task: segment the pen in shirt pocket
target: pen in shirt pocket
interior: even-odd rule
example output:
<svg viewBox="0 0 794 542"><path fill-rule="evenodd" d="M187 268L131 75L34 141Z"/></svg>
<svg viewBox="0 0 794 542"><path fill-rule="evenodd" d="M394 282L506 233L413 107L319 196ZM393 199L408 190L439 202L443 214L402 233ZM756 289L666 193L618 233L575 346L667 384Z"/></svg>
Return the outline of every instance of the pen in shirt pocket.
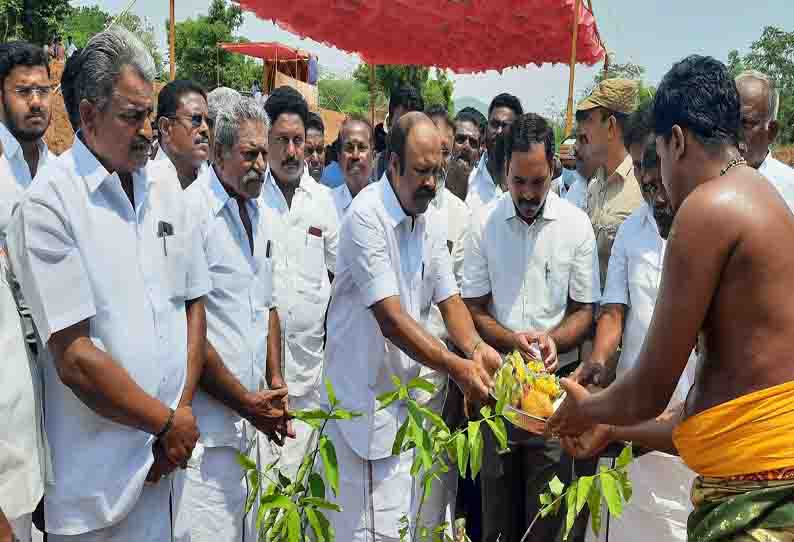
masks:
<svg viewBox="0 0 794 542"><path fill-rule="evenodd" d="M546 262L545 267L545 280L548 281L550 276L550 266L549 262Z"/></svg>
<svg viewBox="0 0 794 542"><path fill-rule="evenodd" d="M268 240L266 246L266 252L265 257L268 259L272 258L271 257L271 240Z"/></svg>

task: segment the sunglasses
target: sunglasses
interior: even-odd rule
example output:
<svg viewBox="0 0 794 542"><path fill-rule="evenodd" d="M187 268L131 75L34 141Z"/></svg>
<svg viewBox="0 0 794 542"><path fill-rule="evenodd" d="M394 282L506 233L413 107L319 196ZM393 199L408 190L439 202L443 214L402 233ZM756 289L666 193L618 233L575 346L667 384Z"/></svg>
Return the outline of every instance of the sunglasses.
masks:
<svg viewBox="0 0 794 542"><path fill-rule="evenodd" d="M202 123L207 123L208 128L210 125L210 120L208 116L201 114L195 114L191 115L173 115L166 118L174 119L177 118L189 120L193 129L201 127Z"/></svg>

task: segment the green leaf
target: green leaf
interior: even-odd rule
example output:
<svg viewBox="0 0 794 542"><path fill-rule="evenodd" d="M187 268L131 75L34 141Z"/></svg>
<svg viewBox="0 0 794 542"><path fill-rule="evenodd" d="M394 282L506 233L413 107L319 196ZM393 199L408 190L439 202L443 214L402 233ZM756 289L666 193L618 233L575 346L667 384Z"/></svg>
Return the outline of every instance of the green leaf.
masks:
<svg viewBox="0 0 794 542"><path fill-rule="evenodd" d="M432 487L433 477L429 476L425 476L423 483L423 491L424 495L423 497L425 501L431 496L432 491Z"/></svg>
<svg viewBox="0 0 794 542"><path fill-rule="evenodd" d="M401 426L398 431L395 437L395 440L392 447L392 455L398 455L402 452L402 448L408 427L410 419L406 419Z"/></svg>
<svg viewBox="0 0 794 542"><path fill-rule="evenodd" d="M577 479L576 484L576 491L577 495L576 504L576 515L580 513L584 506L590 493L593 484L594 478L593 476L584 476Z"/></svg>
<svg viewBox="0 0 794 542"><path fill-rule="evenodd" d="M468 431L470 450L470 463L472 479L476 478L480 470L482 464L483 446L483 438L480 429L480 422L470 422L468 424Z"/></svg>
<svg viewBox="0 0 794 542"><path fill-rule="evenodd" d="M617 471L616 475L620 485L622 495L625 502L629 502L633 494L633 489L631 481L628 476L627 471Z"/></svg>
<svg viewBox="0 0 794 542"><path fill-rule="evenodd" d="M337 459L333 444L327 436L323 435L319 441L319 452L324 466L325 478L335 495L337 494L339 486L339 475Z"/></svg>
<svg viewBox="0 0 794 542"><path fill-rule="evenodd" d="M487 419L486 421L497 440L500 450L506 449L508 441L507 438L507 431L503 421L501 418L496 418L494 419Z"/></svg>
<svg viewBox="0 0 794 542"><path fill-rule="evenodd" d="M250 489L246 500L245 509L246 516L251 510L259 495L259 490L261 483L261 478L258 472L254 471L249 471L247 475Z"/></svg>
<svg viewBox="0 0 794 542"><path fill-rule="evenodd" d="M627 467L633 460L633 451L631 443L628 443L623 449L618 457L616 461L616 468L621 469Z"/></svg>
<svg viewBox="0 0 794 542"><path fill-rule="evenodd" d="M307 508L305 511L307 519L312 530L315 536L316 542L328 542L323 527L315 510L311 508Z"/></svg>
<svg viewBox="0 0 794 542"><path fill-rule="evenodd" d="M296 506L286 495L277 495L265 495L260 499L259 512L261 515L263 510L278 509L292 509Z"/></svg>
<svg viewBox="0 0 794 542"><path fill-rule="evenodd" d="M431 395L435 393L436 389L434 385L429 381L423 378L419 377L414 377L406 386L407 390L416 389L420 389L426 392Z"/></svg>
<svg viewBox="0 0 794 542"><path fill-rule="evenodd" d="M577 484L574 483L569 486L567 491L565 500L566 502L566 515L565 528L563 537L563 541L567 540L576 518L577 492Z"/></svg>
<svg viewBox="0 0 794 542"><path fill-rule="evenodd" d="M279 469L278 474L278 480L280 485L285 488L291 485L292 484L292 480L284 475Z"/></svg>
<svg viewBox="0 0 794 542"><path fill-rule="evenodd" d="M397 400L399 396L399 391L392 391L379 395L377 398L379 405L378 411L379 410L385 409Z"/></svg>
<svg viewBox="0 0 794 542"><path fill-rule="evenodd" d="M287 514L287 533L289 542L301 542L301 528L300 515L296 509L292 509Z"/></svg>
<svg viewBox="0 0 794 542"><path fill-rule="evenodd" d="M294 411L290 413L294 418L302 421L317 420L324 420L331 419L331 413L325 411L321 409L312 409L308 410L300 410Z"/></svg>
<svg viewBox="0 0 794 542"><path fill-rule="evenodd" d="M480 413L483 418L487 418L490 417L492 412L491 407L486 405L481 408Z"/></svg>
<svg viewBox="0 0 794 542"><path fill-rule="evenodd" d="M539 496L539 500L542 507L545 507L551 505L554 499L554 497L549 493L543 493Z"/></svg>
<svg viewBox="0 0 794 542"><path fill-rule="evenodd" d="M398 377L393 374L389 376L396 389L405 388L402 384L402 382Z"/></svg>
<svg viewBox="0 0 794 542"><path fill-rule="evenodd" d="M309 482L310 492L311 496L321 498L325 498L326 491L324 482L321 476L317 472L312 472L309 477L308 484Z"/></svg>
<svg viewBox="0 0 794 542"><path fill-rule="evenodd" d="M456 452L456 456L460 477L465 478L466 474L469 451L468 442L465 433L458 433L454 440Z"/></svg>
<svg viewBox="0 0 794 542"><path fill-rule="evenodd" d="M314 497L306 497L301 499L301 503L305 505L310 505L316 508L335 511L336 512L341 512L342 508L338 505L334 503L329 502L323 499Z"/></svg>
<svg viewBox="0 0 794 542"><path fill-rule="evenodd" d="M239 452L237 454L237 461L240 466L245 472L251 471L257 469L256 463L252 460L246 455Z"/></svg>
<svg viewBox="0 0 794 542"><path fill-rule="evenodd" d="M596 477L587 497L591 525L593 532L597 539L600 535L601 521L601 506L602 494L599 481Z"/></svg>
<svg viewBox="0 0 794 542"><path fill-rule="evenodd" d="M601 472L600 479L604 498L606 501L611 515L619 518L622 514L622 508L623 502L619 482L615 476L609 472L603 464L600 468Z"/></svg>
<svg viewBox="0 0 794 542"><path fill-rule="evenodd" d="M341 420L347 420L358 417L362 416L362 414L358 412L352 412L345 409L340 408L336 408L330 416L330 419Z"/></svg>
<svg viewBox="0 0 794 542"><path fill-rule="evenodd" d="M329 402L332 409L336 406L338 402L336 396L335 392L331 383L330 379L326 378L325 381L326 392L327 392Z"/></svg>
<svg viewBox="0 0 794 542"><path fill-rule="evenodd" d="M552 494L556 497L561 496L565 488L564 484L561 482L557 476L553 476L555 477L549 482L549 488Z"/></svg>
<svg viewBox="0 0 794 542"><path fill-rule="evenodd" d="M418 407L418 408L422 415L441 431L446 431L448 435L448 428L446 424L441 417L437 413L430 409L425 407ZM439 438L442 438L439 434Z"/></svg>

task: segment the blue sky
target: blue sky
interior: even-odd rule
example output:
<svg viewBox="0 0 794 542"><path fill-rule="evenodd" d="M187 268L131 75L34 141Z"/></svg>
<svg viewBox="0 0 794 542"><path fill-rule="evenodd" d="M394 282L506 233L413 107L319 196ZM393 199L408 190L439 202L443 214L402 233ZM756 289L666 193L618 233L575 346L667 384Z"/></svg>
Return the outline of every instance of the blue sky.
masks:
<svg viewBox="0 0 794 542"><path fill-rule="evenodd" d="M709 54L725 61L731 48L744 52L761 33L764 26L775 25L789 31L794 30L794 0L756 0L752 2L741 2L737 0L592 0L600 30L609 50L614 52L618 62L632 61L646 67L648 82L657 83L673 62L691 53ZM455 98L473 96L487 103L498 92L510 92L520 97L526 110L545 114L564 107L567 95L568 67L545 65L541 68L533 67L505 70L501 75L495 72L474 75L456 76ZM358 63L358 58L310 40L304 40L248 13L239 33L254 41L280 41L318 54L322 65L338 73L351 72ZM168 16L168 0L137 0L132 11L143 17L148 17L157 28L164 46L166 38L162 23ZM210 0L176 0L176 21L207 12ZM78 0L73 4L82 5L98 4L109 13L118 13L130 0ZM576 72L576 89L582 89L588 85L597 69L578 66Z"/></svg>

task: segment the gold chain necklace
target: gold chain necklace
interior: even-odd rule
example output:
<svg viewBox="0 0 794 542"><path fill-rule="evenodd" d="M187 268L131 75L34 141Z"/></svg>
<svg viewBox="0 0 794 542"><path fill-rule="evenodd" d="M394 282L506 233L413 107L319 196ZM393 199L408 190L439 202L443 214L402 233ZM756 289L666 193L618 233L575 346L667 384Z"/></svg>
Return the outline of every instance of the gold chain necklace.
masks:
<svg viewBox="0 0 794 542"><path fill-rule="evenodd" d="M729 162L725 168L721 169L720 176L724 176L728 171L735 167L739 166L746 165L746 160L740 156L733 159Z"/></svg>

